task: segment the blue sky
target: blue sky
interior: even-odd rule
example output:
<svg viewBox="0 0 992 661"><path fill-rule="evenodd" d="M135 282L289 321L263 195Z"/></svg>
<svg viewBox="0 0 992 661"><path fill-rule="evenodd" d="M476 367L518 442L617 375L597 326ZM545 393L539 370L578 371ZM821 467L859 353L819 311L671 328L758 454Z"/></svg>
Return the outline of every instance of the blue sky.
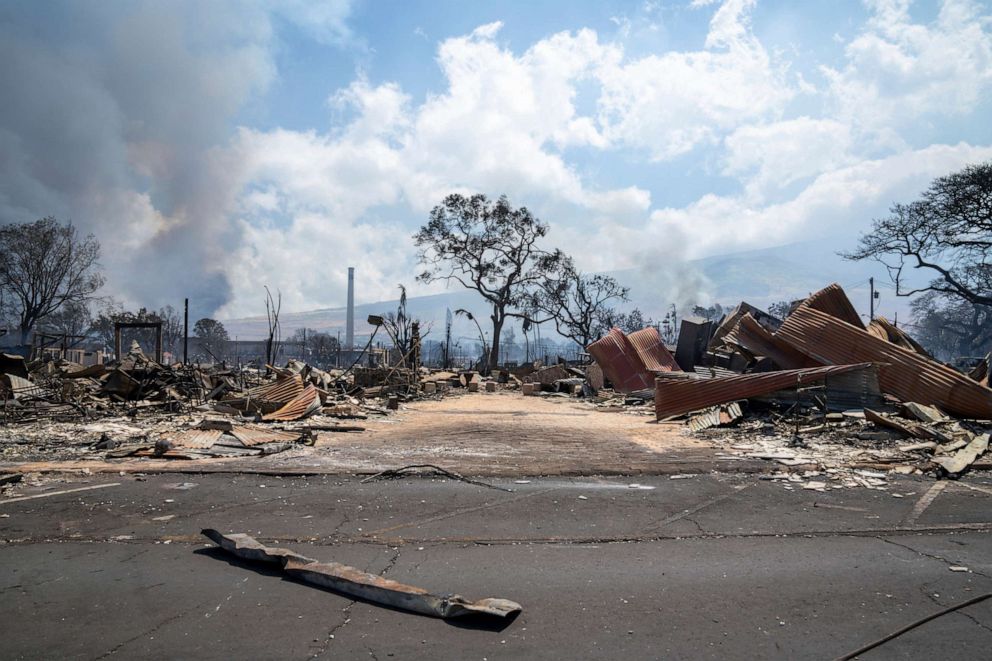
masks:
<svg viewBox="0 0 992 661"><path fill-rule="evenodd" d="M850 242L893 202L911 200L932 178L992 156L992 9L973 0L804 3L762 0L619 2L378 2L362 1L127 2L6 2L0 6L0 82L8 101L0 107L0 222L19 222L53 214L96 234L103 244L110 290L127 304L155 307L191 296L198 312L234 317L263 311L263 285L281 289L288 310L340 306L349 264L358 267L361 301L390 299L401 281L415 294L439 290L412 283L417 263L410 236L446 192L504 193L552 224L550 242L573 254L586 271L638 268L647 273L684 260L811 239Z"/></svg>

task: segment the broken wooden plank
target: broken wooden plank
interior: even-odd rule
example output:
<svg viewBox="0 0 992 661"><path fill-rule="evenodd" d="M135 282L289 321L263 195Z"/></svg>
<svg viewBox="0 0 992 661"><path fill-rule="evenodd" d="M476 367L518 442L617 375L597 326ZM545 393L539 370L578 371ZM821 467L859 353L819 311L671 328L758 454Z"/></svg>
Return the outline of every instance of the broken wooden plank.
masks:
<svg viewBox="0 0 992 661"><path fill-rule="evenodd" d="M246 534L223 534L213 529L205 529L201 532L227 552L247 560L282 564L283 571L297 579L357 598L390 607L435 617L448 618L477 614L505 617L520 612L523 608L515 602L504 599L488 598L472 602L458 595L439 596L417 587L407 585L339 563L322 563L287 549L266 547Z"/></svg>

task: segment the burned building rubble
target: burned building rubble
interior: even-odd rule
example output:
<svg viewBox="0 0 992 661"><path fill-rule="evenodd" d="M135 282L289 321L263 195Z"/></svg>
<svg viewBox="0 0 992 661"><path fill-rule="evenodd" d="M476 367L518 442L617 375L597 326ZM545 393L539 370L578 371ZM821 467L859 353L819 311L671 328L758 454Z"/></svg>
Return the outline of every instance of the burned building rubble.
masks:
<svg viewBox="0 0 992 661"><path fill-rule="evenodd" d="M627 333L615 328L587 347L587 359L548 365L537 362L484 373L477 370L428 369L406 356L379 365L323 370L294 359L283 366L168 365L146 355L136 343L117 361L87 366L48 356L32 361L13 355L0 355L0 423L42 436L48 424L78 425L88 430L88 444L63 457L190 459L258 457L315 444L318 434L364 431L361 420L389 414L406 401L443 398L452 394L516 391L525 396L578 399L600 409L650 415L658 424L677 425L724 448L726 456L766 459L788 468L785 479L827 468L869 471L873 478L847 473L846 484L869 485L888 469L953 474L989 463L983 443L992 414L988 356L966 373L934 360L906 331L879 317L864 325L840 286L831 285L796 303L782 320L744 301L721 319L683 318L677 344L668 346L653 326Z"/></svg>
<svg viewBox="0 0 992 661"><path fill-rule="evenodd" d="M684 421L693 432L723 427L736 443L735 448L788 465L815 469L819 462L801 449L824 439L882 444L869 450L858 450L859 459L850 463L875 470L900 464L903 470L956 474L971 466L983 466L992 407L987 358L968 375L933 359L908 333L880 317L864 325L842 288L834 283L795 305L785 319L778 319L744 302L719 321L684 318L674 355L665 347L658 362L645 357L631 337L615 329L587 349L617 393L641 396L652 385L655 418L663 423ZM788 441L775 452L762 452L760 439L771 431Z"/></svg>

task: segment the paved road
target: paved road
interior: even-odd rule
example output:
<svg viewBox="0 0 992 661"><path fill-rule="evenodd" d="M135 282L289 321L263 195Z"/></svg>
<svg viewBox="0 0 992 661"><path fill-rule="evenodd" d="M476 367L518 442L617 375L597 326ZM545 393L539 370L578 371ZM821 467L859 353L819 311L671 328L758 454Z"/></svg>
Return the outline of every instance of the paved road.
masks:
<svg viewBox="0 0 992 661"><path fill-rule="evenodd" d="M904 478L888 490L792 491L754 476L714 475L683 479L637 478L641 489L620 478L533 479L526 485L498 479L511 493L440 479L415 478L365 484L347 477L278 478L254 475L95 476L76 483L48 485L56 491L115 482L119 485L0 505L0 630L3 658L196 658L477 659L760 658L829 659L949 605L992 590L992 480L978 475L954 484ZM279 574L233 562L213 549L197 534L203 526L253 534L320 559L339 561L443 593L510 598L525 606L522 615L500 627L447 622L389 610L283 579ZM987 658L992 639L992 599L932 622L868 654L863 658Z"/></svg>

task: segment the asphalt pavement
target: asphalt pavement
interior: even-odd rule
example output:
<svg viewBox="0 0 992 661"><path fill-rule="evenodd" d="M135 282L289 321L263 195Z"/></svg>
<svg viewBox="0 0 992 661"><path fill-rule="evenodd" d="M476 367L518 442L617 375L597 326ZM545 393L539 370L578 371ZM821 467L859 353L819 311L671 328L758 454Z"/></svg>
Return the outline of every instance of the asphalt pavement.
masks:
<svg viewBox="0 0 992 661"><path fill-rule="evenodd" d="M230 474L129 476L91 476L19 489L20 500L0 500L0 631L5 659L285 659L294 658L379 659L832 659L936 611L992 590L992 480L979 474L954 482L899 477L888 489L792 490L754 475L722 474L668 477L489 480L504 491L447 479L418 477L365 483L348 476L286 477ZM233 560L199 534L204 527L248 534L321 560L340 562L442 594L513 599L524 611L510 621L445 621L392 610L289 580L276 570ZM991 599L936 619L864 655L864 659L988 658L992 639Z"/></svg>

